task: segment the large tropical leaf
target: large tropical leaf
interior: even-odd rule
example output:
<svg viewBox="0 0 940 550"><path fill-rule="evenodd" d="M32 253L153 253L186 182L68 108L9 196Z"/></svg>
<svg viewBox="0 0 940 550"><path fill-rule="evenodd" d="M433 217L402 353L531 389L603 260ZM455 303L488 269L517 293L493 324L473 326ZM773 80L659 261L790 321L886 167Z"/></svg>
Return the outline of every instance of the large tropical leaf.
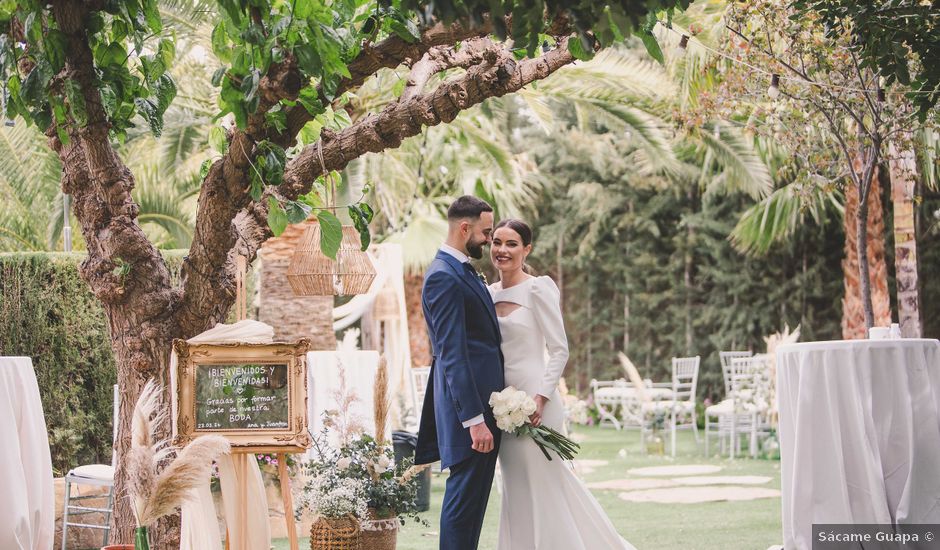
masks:
<svg viewBox="0 0 940 550"><path fill-rule="evenodd" d="M738 128L727 126L720 126L713 132L711 127L697 133L696 136L701 142L720 168L720 173L708 186L709 192L740 192L759 200L769 195L773 189L773 180L765 163L754 146L753 140L747 139Z"/></svg>
<svg viewBox="0 0 940 550"><path fill-rule="evenodd" d="M816 187L803 191L794 183L775 190L772 194L750 208L743 214L730 236L733 246L741 252L752 255L763 255L770 251L773 245L791 237L802 224L811 218L817 225L823 223L830 212L841 216L843 209L839 196L820 187Z"/></svg>

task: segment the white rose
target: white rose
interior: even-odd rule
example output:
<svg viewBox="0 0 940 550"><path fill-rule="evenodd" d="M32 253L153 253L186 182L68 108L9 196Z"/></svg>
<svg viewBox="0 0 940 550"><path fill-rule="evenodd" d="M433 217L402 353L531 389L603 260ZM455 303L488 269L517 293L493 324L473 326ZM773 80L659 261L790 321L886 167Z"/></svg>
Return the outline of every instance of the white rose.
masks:
<svg viewBox="0 0 940 550"><path fill-rule="evenodd" d="M392 462L389 457L385 455L381 455L378 459L376 463L378 472L384 472L389 470L391 466Z"/></svg>
<svg viewBox="0 0 940 550"><path fill-rule="evenodd" d="M517 410L512 413L510 417L512 424L516 427L522 426L525 422L528 416L521 410Z"/></svg>
<svg viewBox="0 0 940 550"><path fill-rule="evenodd" d="M348 457L343 457L338 460L336 464L339 470L346 470L352 464L352 459Z"/></svg>
<svg viewBox="0 0 940 550"><path fill-rule="evenodd" d="M522 410L526 416L532 415L536 410L536 404L534 400L528 397L527 397L524 403L523 402Z"/></svg>

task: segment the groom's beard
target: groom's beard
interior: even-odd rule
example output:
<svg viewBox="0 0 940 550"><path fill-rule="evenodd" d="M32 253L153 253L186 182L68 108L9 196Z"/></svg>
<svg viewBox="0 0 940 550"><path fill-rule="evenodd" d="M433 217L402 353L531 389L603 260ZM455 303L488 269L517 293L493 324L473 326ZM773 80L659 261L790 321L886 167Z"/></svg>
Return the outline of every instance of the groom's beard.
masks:
<svg viewBox="0 0 940 550"><path fill-rule="evenodd" d="M468 255L472 258L477 259L481 259L483 256L483 248L486 243L478 243L476 244L467 242L467 249Z"/></svg>

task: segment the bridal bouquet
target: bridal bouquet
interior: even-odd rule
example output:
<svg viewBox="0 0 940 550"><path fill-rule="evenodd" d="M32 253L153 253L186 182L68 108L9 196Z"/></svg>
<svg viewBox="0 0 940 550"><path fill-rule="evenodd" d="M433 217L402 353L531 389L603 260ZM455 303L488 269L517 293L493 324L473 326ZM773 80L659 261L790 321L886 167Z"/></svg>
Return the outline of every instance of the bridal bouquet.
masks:
<svg viewBox="0 0 940 550"><path fill-rule="evenodd" d="M553 460L548 451L552 451L565 460L571 460L581 447L562 434L547 426L543 425L535 427L527 420L536 410L535 401L525 392L510 386L499 392L492 392L489 403L493 408L497 425L501 430L520 436L527 436L531 437L548 460Z"/></svg>

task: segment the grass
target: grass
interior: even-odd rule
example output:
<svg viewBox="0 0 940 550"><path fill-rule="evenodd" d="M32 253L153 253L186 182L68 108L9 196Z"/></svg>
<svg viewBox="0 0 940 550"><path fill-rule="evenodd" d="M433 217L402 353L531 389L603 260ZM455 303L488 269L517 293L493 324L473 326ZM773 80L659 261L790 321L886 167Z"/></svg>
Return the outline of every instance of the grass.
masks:
<svg viewBox="0 0 940 550"><path fill-rule="evenodd" d="M770 545L782 543L780 499L762 499L750 501L682 504L632 503L618 499L618 491L593 491L596 497L622 536L640 550L766 550ZM607 460L609 465L596 468L584 476L586 482L626 478L629 468L678 464L714 464L722 467L721 475L758 475L771 477L773 481L761 487L781 488L779 462L747 459L705 458L701 446L697 446L690 432L680 432L677 456L675 460L668 457L648 456L640 445L637 430L619 432L609 428L578 427L576 432L585 438L579 458ZM434 475L430 510L422 515L432 526L406 525L399 534L398 550L437 550L438 521L445 479L445 475ZM499 493L493 488L480 544L481 550L495 549L499 511ZM275 549L285 550L289 548L286 539L275 540ZM300 542L300 549L310 548L305 537Z"/></svg>

